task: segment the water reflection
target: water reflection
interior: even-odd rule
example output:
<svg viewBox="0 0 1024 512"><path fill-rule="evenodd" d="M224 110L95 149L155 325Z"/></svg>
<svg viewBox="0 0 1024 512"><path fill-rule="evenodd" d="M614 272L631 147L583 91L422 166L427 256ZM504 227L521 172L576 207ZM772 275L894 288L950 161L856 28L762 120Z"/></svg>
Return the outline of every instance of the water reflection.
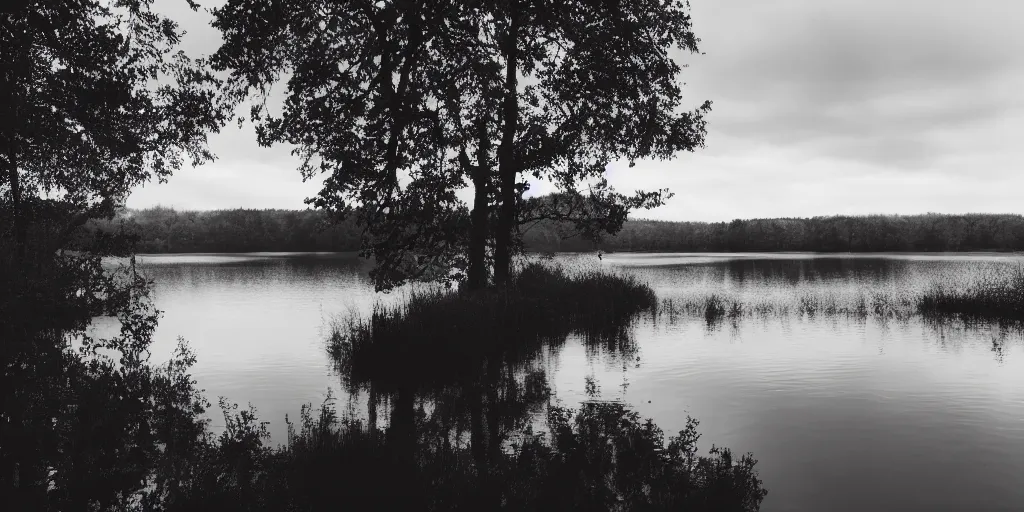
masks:
<svg viewBox="0 0 1024 512"><path fill-rule="evenodd" d="M607 282L598 287L615 299L615 310L601 310L602 295L569 290L576 298L548 296L560 293L559 276L546 275L533 282L513 284L515 292L415 296L399 309L377 308L372 316L337 325L329 348L350 397L365 397L369 431L379 429L382 405L387 412L386 438L400 488L428 489L418 480L439 470L473 484L464 497L448 495L453 502L480 509L548 509L607 510L630 509L672 510L699 504L714 510L757 510L764 494L749 457L734 460L729 450L719 448L698 456L696 422L691 422L665 446L662 431L620 402L596 402L597 386L588 386L589 397L576 412L552 405L545 355L557 352L571 336L582 342L591 358L606 355L622 361L635 357L634 321L653 305L653 297L624 288L615 293Z"/></svg>
<svg viewBox="0 0 1024 512"><path fill-rule="evenodd" d="M597 398L625 403L669 433L684 430L688 414L699 418L707 442L757 454L759 471L770 491L761 510L1018 510L1024 499L1024 345L1013 328L985 323L875 315L873 298L889 298L876 304L891 306L938 281L970 283L1021 265L1022 255L820 257L804 255L610 255L599 262L593 256L559 257L562 261L631 272L652 284L661 299L701 298L711 294L763 308L749 314L708 318L683 311L637 321L618 354L577 334L542 344L519 366L505 362L489 375L486 363L480 364L476 392L458 372L435 371L438 383L404 395L404 405L411 399L416 439L433 439L431 446L452 445L467 468L476 467L469 450L473 424L469 398L479 396L482 437L487 440L488 391L501 399L511 373L518 383L510 396L524 396L542 381L553 402L576 408ZM278 443L285 441L281 419L305 402L320 402L325 389L332 386L354 415L367 418L369 387L350 397L331 370L322 345L332 318L355 310L367 316L375 301L404 300L404 295L376 296L360 271L343 262L277 260L272 264L262 259L252 265L208 263L152 265L158 307L166 312L156 337L170 347L179 334L190 340L200 356L197 377L209 394L256 405ZM399 387L396 382L373 389L378 429L388 429ZM536 434L547 433L547 402L523 416ZM505 451L528 437L520 423L498 433ZM400 372L418 373L423 354L411 352ZM458 360L462 350L445 355Z"/></svg>

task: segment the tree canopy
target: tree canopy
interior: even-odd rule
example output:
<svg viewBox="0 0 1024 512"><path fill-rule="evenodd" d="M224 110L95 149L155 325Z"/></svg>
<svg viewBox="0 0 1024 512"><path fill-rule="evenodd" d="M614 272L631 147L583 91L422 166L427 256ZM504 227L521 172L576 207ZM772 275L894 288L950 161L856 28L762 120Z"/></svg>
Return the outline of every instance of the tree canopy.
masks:
<svg viewBox="0 0 1024 512"><path fill-rule="evenodd" d="M686 3L639 0L553 2L548 0L458 1L366 1L230 0L214 13L225 42L213 59L215 68L230 71L227 90L235 103L256 97L251 113L261 144L290 143L303 158L303 177L326 173L325 186L310 203L342 217L356 212L365 229L364 254L378 262L373 276L379 288L388 288L441 266L450 269L449 277L479 288L487 281L489 259L498 284L508 279L512 255L520 247L519 224L540 219L572 220L589 233L616 232L630 209L658 206L668 195L664 190L620 194L609 187L604 172L610 161L668 157L702 146L708 102L693 111L684 111L675 50L698 51ZM524 202L528 176L556 184L564 201L544 204ZM271 84L287 81L284 105L278 113L266 108ZM455 191L471 185L474 196L471 206L460 200Z"/></svg>
<svg viewBox="0 0 1024 512"><path fill-rule="evenodd" d="M5 169L0 179L13 218L17 241L23 244L36 198L56 199L84 214L79 220L96 214L101 204L107 214L135 186L152 178L164 179L188 157L196 164L213 159L206 146L206 133L219 129L225 112L213 107L218 83L202 62L193 62L177 48L181 34L174 22L149 10L152 0L82 1L60 6L21 0L6 3L0 25L0 58L5 64L0 82L3 110L2 157Z"/></svg>
<svg viewBox="0 0 1024 512"><path fill-rule="evenodd" d="M186 375L158 371L148 365L148 349L158 314L148 299L148 282L136 272L132 259L119 266L105 257L130 255L131 239L118 232L81 236L88 219L111 217L133 187L150 179L163 179L189 159L196 165L214 158L206 146L207 133L218 129L227 115L217 102L218 82L202 61L192 61L178 49L182 33L173 21L151 10L152 0L79 0L72 2L12 0L0 6L0 163L0 325L3 408L0 418L0 495L16 509L111 509L151 483L152 469L167 443L172 415L194 406ZM100 316L114 319L112 332L90 330ZM187 367L189 355L177 361Z"/></svg>

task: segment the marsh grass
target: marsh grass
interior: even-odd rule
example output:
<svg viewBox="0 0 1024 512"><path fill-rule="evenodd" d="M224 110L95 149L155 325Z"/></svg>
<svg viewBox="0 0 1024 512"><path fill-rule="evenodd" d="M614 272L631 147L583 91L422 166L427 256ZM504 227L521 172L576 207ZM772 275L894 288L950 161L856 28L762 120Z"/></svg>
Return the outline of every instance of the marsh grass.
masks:
<svg viewBox="0 0 1024 512"><path fill-rule="evenodd" d="M671 323L682 317L701 318L710 326L729 320L745 318L792 317L811 319L816 317L907 321L916 317L935 325L961 321L970 325L992 324L1019 328L1024 327L1024 269L1019 268L1009 273L994 272L973 280L959 279L953 276L917 289L895 287L872 289L838 289L833 291L792 286L769 296L758 296L735 291L712 292L699 290L691 293L661 298L655 313Z"/></svg>
<svg viewBox="0 0 1024 512"><path fill-rule="evenodd" d="M913 295L905 293L889 293L874 291L845 296L837 294L817 293L794 294L790 297L750 298L722 293L665 298L660 301L655 313L672 323L680 317L701 317L710 325L726 320L735 320L743 318L758 318L792 316L810 319L818 317L842 317L856 319L866 319L870 318L907 320L915 314L917 303Z"/></svg>
<svg viewBox="0 0 1024 512"><path fill-rule="evenodd" d="M946 283L936 284L920 296L918 306L919 312L929 318L942 317L956 317L970 323L992 321L997 323L1020 326L1024 324L1024 268L1019 267L1005 275L991 276L966 285Z"/></svg>
<svg viewBox="0 0 1024 512"><path fill-rule="evenodd" d="M543 347L563 343L570 334L579 334L590 346L600 346L613 351L629 351L631 346L631 327L641 314L654 311L658 303L654 291L636 277L604 272L591 268L569 268L549 263L533 262L520 267L507 287L475 291L432 289L411 292L408 300L394 304L377 303L368 316L351 315L335 323L328 340L328 349L341 375L353 386L373 381L385 391L410 384L418 389L474 379L487 359L511 362L531 360Z"/></svg>

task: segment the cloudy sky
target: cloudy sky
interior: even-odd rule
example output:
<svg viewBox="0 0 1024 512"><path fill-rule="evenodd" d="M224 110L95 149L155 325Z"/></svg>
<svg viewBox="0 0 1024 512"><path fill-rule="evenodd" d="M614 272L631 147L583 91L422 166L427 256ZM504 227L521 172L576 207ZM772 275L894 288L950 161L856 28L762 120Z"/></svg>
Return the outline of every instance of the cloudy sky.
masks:
<svg viewBox="0 0 1024 512"><path fill-rule="evenodd" d="M709 98L714 104L708 125L707 148L669 161L642 162L633 168L617 164L608 171L611 183L622 190L669 187L676 195L667 205L635 216L661 219L722 221L736 218L885 213L1024 212L1024 29L1024 0L691 0L694 22L705 56L680 56L690 67L683 72L687 96L694 106ZM184 209L249 208L304 208L303 199L317 193L319 182L302 182L288 147L259 148L250 125L239 129L232 125L210 140L219 160L201 167L181 169L165 184L150 184L135 191L127 203L132 207L163 205ZM183 0L160 0L157 5L187 28L186 50L193 55L210 54L220 42L207 14L188 11Z"/></svg>

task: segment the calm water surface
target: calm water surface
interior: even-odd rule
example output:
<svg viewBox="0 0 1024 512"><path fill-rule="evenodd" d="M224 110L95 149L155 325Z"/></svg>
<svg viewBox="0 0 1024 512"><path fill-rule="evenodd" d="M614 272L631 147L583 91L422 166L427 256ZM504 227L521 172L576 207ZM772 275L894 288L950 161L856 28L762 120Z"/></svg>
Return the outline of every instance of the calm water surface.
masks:
<svg viewBox="0 0 1024 512"><path fill-rule="evenodd" d="M791 314L747 316L710 325L701 317L685 316L642 321L635 330L640 356L626 360L589 351L573 339L545 361L556 400L571 406L586 398L585 381L595 381L602 399L626 401L669 433L682 429L688 414L701 421L702 446L723 445L737 452L753 452L769 494L761 510L1024 510L1024 347L1020 335L995 329L929 325L918 319L859 319L842 316ZM140 258L149 277L155 280L155 301L163 312L153 359L165 360L179 335L188 340L200 359L193 372L208 397L255 405L277 443L284 440L284 414L294 417L302 403L320 403L330 388L337 397L344 394L323 348L332 320L369 311L375 301L401 300L403 292L375 295L366 276L367 264L353 255L322 254L154 255ZM1024 257L1009 255L891 255L821 256L801 254L754 255L610 254L599 263L594 256L560 256L568 265L605 267L642 276L664 298L684 300L711 294L747 303L794 303L809 297L843 303L878 295L901 297L940 282L959 286L1022 265Z"/></svg>

